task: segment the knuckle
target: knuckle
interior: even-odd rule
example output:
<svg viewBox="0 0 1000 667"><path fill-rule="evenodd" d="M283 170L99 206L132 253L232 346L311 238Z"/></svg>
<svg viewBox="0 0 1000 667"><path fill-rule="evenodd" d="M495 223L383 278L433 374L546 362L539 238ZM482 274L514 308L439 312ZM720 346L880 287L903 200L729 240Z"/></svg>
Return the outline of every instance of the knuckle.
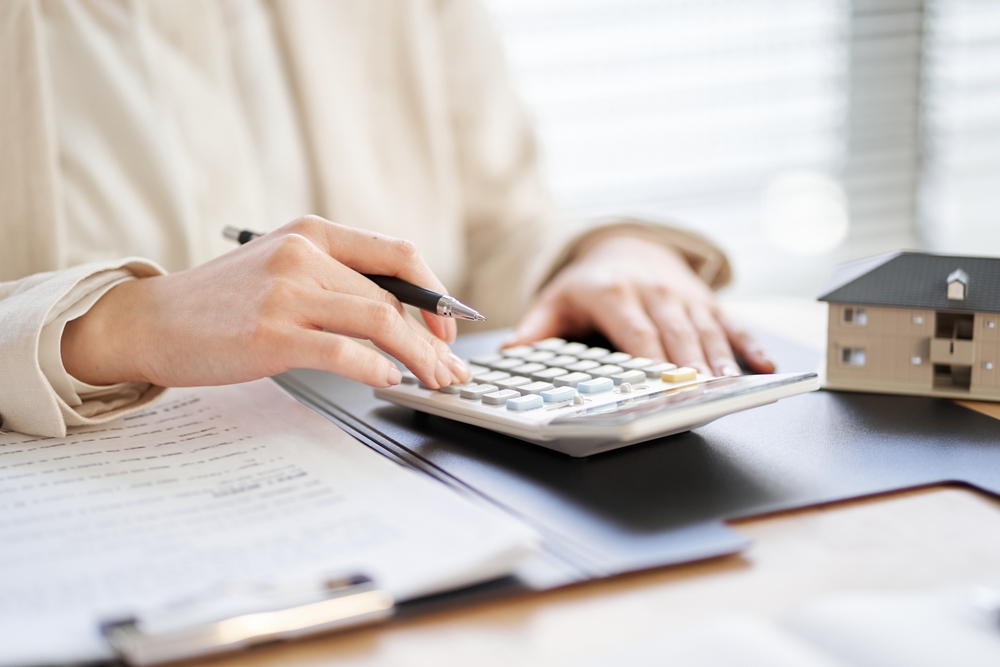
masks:
<svg viewBox="0 0 1000 667"><path fill-rule="evenodd" d="M267 266L273 273L282 273L300 270L305 264L310 253L311 243L302 235L295 233L290 233L280 237L268 259Z"/></svg>
<svg viewBox="0 0 1000 667"><path fill-rule="evenodd" d="M379 332L388 332L395 328L399 315L398 311L389 303L385 302L380 302L374 304L371 310L371 325Z"/></svg>
<svg viewBox="0 0 1000 667"><path fill-rule="evenodd" d="M400 239L396 238L391 241L395 252L404 262L411 263L420 260L420 253L415 243L407 239Z"/></svg>

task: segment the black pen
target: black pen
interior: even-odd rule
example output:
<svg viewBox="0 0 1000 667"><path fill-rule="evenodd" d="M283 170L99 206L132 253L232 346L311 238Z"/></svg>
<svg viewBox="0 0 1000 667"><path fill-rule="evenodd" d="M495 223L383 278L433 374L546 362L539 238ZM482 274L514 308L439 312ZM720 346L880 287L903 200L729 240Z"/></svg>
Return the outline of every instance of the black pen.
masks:
<svg viewBox="0 0 1000 667"><path fill-rule="evenodd" d="M385 290L392 294L401 302L441 316L473 321L484 321L487 319L475 310L448 295L444 295L418 286L398 278L390 276L361 274ZM241 230L227 225L222 232L225 237L244 244L262 235L248 230Z"/></svg>

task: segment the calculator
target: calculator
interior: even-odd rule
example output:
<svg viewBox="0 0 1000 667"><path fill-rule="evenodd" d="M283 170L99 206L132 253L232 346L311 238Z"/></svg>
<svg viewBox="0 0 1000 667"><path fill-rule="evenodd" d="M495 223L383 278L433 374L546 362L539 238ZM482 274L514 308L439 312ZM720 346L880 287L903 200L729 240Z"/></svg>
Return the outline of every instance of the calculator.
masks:
<svg viewBox="0 0 1000 667"><path fill-rule="evenodd" d="M529 346L512 347L469 359L472 382L433 389L419 381L413 374L402 368L403 382L393 387L375 390L376 397L416 410L503 433L575 457L583 457L696 428L726 415L820 388L817 373L801 373L716 377L699 374L694 369L551 337Z"/></svg>

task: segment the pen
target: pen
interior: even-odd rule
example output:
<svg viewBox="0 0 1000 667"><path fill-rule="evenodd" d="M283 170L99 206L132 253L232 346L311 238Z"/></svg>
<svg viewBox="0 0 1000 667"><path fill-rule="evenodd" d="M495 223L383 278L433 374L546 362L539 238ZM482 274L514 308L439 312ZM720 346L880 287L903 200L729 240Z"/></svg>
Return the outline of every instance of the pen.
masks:
<svg viewBox="0 0 1000 667"><path fill-rule="evenodd" d="M361 274L392 294L401 302L441 316L473 321L486 321L485 317L475 310L452 297L429 290L392 276ZM260 236L260 233L247 230L241 230L227 225L222 232L225 237L236 241L242 245Z"/></svg>

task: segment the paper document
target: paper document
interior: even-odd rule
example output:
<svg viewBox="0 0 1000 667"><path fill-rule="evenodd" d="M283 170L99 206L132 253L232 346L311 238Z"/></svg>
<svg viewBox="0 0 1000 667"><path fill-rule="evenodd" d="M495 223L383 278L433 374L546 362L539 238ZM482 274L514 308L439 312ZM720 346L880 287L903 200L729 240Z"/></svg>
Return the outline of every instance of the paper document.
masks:
<svg viewBox="0 0 1000 667"><path fill-rule="evenodd" d="M400 600L490 579L510 572L519 559L531 552L537 539L530 529L497 511L474 504L439 483L389 461L287 395L269 379L243 385L170 391L150 409L105 427L78 427L66 438L42 438L13 433L0 434L0 665L50 663L111 657L98 632L98 621L259 585L357 573L368 574Z"/></svg>

